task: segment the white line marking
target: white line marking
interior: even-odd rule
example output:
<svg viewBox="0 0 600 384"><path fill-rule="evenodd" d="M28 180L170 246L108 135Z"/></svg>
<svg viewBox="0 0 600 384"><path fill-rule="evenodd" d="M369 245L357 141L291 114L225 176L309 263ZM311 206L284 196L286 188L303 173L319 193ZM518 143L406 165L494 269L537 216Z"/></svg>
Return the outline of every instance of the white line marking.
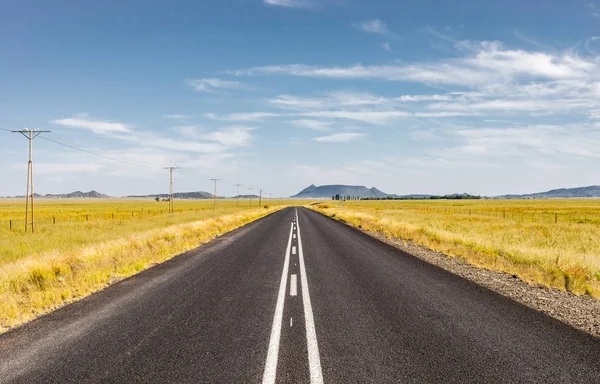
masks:
<svg viewBox="0 0 600 384"><path fill-rule="evenodd" d="M293 234L293 238L295 239L296 238L296 234Z"/></svg>
<svg viewBox="0 0 600 384"><path fill-rule="evenodd" d="M290 327L294 326L293 325L293 319L291 316L290 321Z"/></svg>
<svg viewBox="0 0 600 384"><path fill-rule="evenodd" d="M323 384L323 376L321 367L320 358L312 308L310 298L303 253L301 237L299 227L298 229L298 244L299 252L300 272L302 291L303 304L306 326L306 332L308 352L309 368L310 370L311 384Z"/></svg>
<svg viewBox="0 0 600 384"><path fill-rule="evenodd" d="M290 296L297 296L297 276L296 274L292 274L291 276L290 285Z"/></svg>
<svg viewBox="0 0 600 384"><path fill-rule="evenodd" d="M292 255L295 255L296 253L296 246L293 246L292 249Z"/></svg>
<svg viewBox="0 0 600 384"><path fill-rule="evenodd" d="M283 312L289 265L289 259L293 229L291 226L290 234L285 254L285 258L278 296L273 321L267 357L265 365L265 369L263 375L263 384L273 384L275 383L279 349L283 316Z"/></svg>

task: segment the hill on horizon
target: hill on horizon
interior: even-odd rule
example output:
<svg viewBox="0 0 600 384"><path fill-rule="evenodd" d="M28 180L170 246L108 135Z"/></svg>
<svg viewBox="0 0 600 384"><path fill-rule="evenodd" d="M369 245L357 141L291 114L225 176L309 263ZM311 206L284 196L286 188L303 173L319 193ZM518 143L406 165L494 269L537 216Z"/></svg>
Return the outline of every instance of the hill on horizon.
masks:
<svg viewBox="0 0 600 384"><path fill-rule="evenodd" d="M37 198L60 199L71 199L90 198L97 199L108 198L112 197L105 194L100 193L94 190L87 192L75 191L70 193L64 194L47 194L43 195L43 194L34 193L34 197ZM19 196L14 196L14 198L25 198L25 195L21 195Z"/></svg>
<svg viewBox="0 0 600 384"><path fill-rule="evenodd" d="M595 185L595 186L578 187L570 188L565 188L555 189L544 192L525 194L511 194L496 196L493 198L498 199L511 199L534 198L595 198L600 197L600 186Z"/></svg>

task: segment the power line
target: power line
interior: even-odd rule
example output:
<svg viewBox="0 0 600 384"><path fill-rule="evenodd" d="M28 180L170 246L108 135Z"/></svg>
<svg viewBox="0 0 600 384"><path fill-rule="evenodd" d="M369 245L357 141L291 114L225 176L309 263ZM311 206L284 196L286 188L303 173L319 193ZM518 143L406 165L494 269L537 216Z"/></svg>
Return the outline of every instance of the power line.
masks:
<svg viewBox="0 0 600 384"><path fill-rule="evenodd" d="M107 156L97 153L76 147L72 145L61 142L42 136L39 137L43 139L63 146L83 152L89 154L106 159L123 163L136 166L148 168L157 169L161 167L136 163Z"/></svg>

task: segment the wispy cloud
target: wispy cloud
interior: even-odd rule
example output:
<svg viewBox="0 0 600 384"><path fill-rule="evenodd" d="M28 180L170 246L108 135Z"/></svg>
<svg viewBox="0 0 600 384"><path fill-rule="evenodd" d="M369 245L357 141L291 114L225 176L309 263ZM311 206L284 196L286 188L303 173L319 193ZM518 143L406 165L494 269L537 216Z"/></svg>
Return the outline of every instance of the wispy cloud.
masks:
<svg viewBox="0 0 600 384"><path fill-rule="evenodd" d="M90 119L87 114L81 114L74 117L54 120L51 123L67 127L88 130L97 134L104 134L127 133L131 132L131 127L125 123L96 120Z"/></svg>
<svg viewBox="0 0 600 384"><path fill-rule="evenodd" d="M163 115L163 118L167 119L176 120L183 120L192 118L194 117L190 115L178 114L166 114L168 115Z"/></svg>
<svg viewBox="0 0 600 384"><path fill-rule="evenodd" d="M207 92L212 93L216 92L220 90L229 89L243 89L248 87L246 85L238 81L230 81L222 80L218 78L204 78L200 79L187 79L186 82L188 84L195 90L199 92Z"/></svg>
<svg viewBox="0 0 600 384"><path fill-rule="evenodd" d="M290 95L281 95L269 100L269 103L282 109L299 110L330 109L337 107L346 107L369 106L381 105L387 102L385 98L366 93L360 93L339 91L337 92L329 92L323 97L305 97Z"/></svg>
<svg viewBox="0 0 600 384"><path fill-rule="evenodd" d="M455 148L456 153L469 156L495 156L504 158L511 157L531 158L539 160L546 159L552 159L556 156L600 158L600 154L597 149L600 144L600 132L588 130L581 126L575 125L558 126L554 125L534 125L536 126L497 128L467 128L449 131L449 133L464 140L463 144Z"/></svg>
<svg viewBox="0 0 600 384"><path fill-rule="evenodd" d="M266 118L277 117L282 116L278 113L262 112L250 112L248 113L233 113L229 114L219 115L212 113L208 113L204 116L212 120L225 121L235 122L248 121L258 121L262 120Z"/></svg>
<svg viewBox="0 0 600 384"><path fill-rule="evenodd" d="M381 44L382 49L383 49L389 52L393 52L393 48L392 50L390 43L388 42L386 42Z"/></svg>
<svg viewBox="0 0 600 384"><path fill-rule="evenodd" d="M200 133L199 130L200 126L198 125L185 125L181 126L175 126L171 128L174 131L183 136L190 138L195 139L200 137Z"/></svg>
<svg viewBox="0 0 600 384"><path fill-rule="evenodd" d="M271 6L275 6L289 8L311 8L314 6L314 2L309 0L263 0L264 4Z"/></svg>
<svg viewBox="0 0 600 384"><path fill-rule="evenodd" d="M331 129L331 123L326 121L318 120L304 119L301 119L297 120L291 121L291 123L299 127L307 128L312 130L319 131L326 131Z"/></svg>
<svg viewBox="0 0 600 384"><path fill-rule="evenodd" d="M585 7L590 15L594 17L600 17L600 8L596 2L594 1L590 1L586 3L585 2Z"/></svg>
<svg viewBox="0 0 600 384"><path fill-rule="evenodd" d="M251 127L241 126L232 126L234 127L229 127L222 130L216 131L205 135L204 138L210 140L217 142L225 146L246 146L250 144L252 140L251 132L256 128Z"/></svg>
<svg viewBox="0 0 600 384"><path fill-rule="evenodd" d="M391 81L405 81L422 83L430 85L455 85L471 87L497 82L507 83L518 80L529 79L547 79L545 80L584 78L598 70L596 61L571 54L558 55L553 53L507 49L499 42L482 41L484 42L461 42L461 47L466 49L467 56L461 58L444 60L437 62L419 62L410 64L390 65L366 65L358 64L351 66L320 66L301 64L264 66L229 72L238 75L283 75L303 77L339 79L383 79Z"/></svg>
<svg viewBox="0 0 600 384"><path fill-rule="evenodd" d="M368 135L362 133L340 133L331 135L313 138L314 141L326 143L344 143L352 141L357 140Z"/></svg>
<svg viewBox="0 0 600 384"><path fill-rule="evenodd" d="M360 23L354 24L355 28L359 29L366 32L371 33L385 35L390 34L389 30L386 23L378 19L364 21Z"/></svg>
<svg viewBox="0 0 600 384"><path fill-rule="evenodd" d="M427 26L422 29L422 31L427 33L439 39L444 40L451 43L455 43L459 41L458 40L452 37L447 34L441 32L437 29L430 26Z"/></svg>

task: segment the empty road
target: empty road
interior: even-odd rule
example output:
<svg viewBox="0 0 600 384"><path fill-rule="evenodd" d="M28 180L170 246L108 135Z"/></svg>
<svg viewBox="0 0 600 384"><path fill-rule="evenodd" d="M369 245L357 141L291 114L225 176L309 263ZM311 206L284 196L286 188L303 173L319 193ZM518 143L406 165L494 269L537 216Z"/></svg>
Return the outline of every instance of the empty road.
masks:
<svg viewBox="0 0 600 384"><path fill-rule="evenodd" d="M225 235L212 242L116 284L100 292L0 336L0 382L5 383L334 383L528 383L600 383L600 341L553 319L387 245L345 225L303 208L287 208Z"/></svg>

